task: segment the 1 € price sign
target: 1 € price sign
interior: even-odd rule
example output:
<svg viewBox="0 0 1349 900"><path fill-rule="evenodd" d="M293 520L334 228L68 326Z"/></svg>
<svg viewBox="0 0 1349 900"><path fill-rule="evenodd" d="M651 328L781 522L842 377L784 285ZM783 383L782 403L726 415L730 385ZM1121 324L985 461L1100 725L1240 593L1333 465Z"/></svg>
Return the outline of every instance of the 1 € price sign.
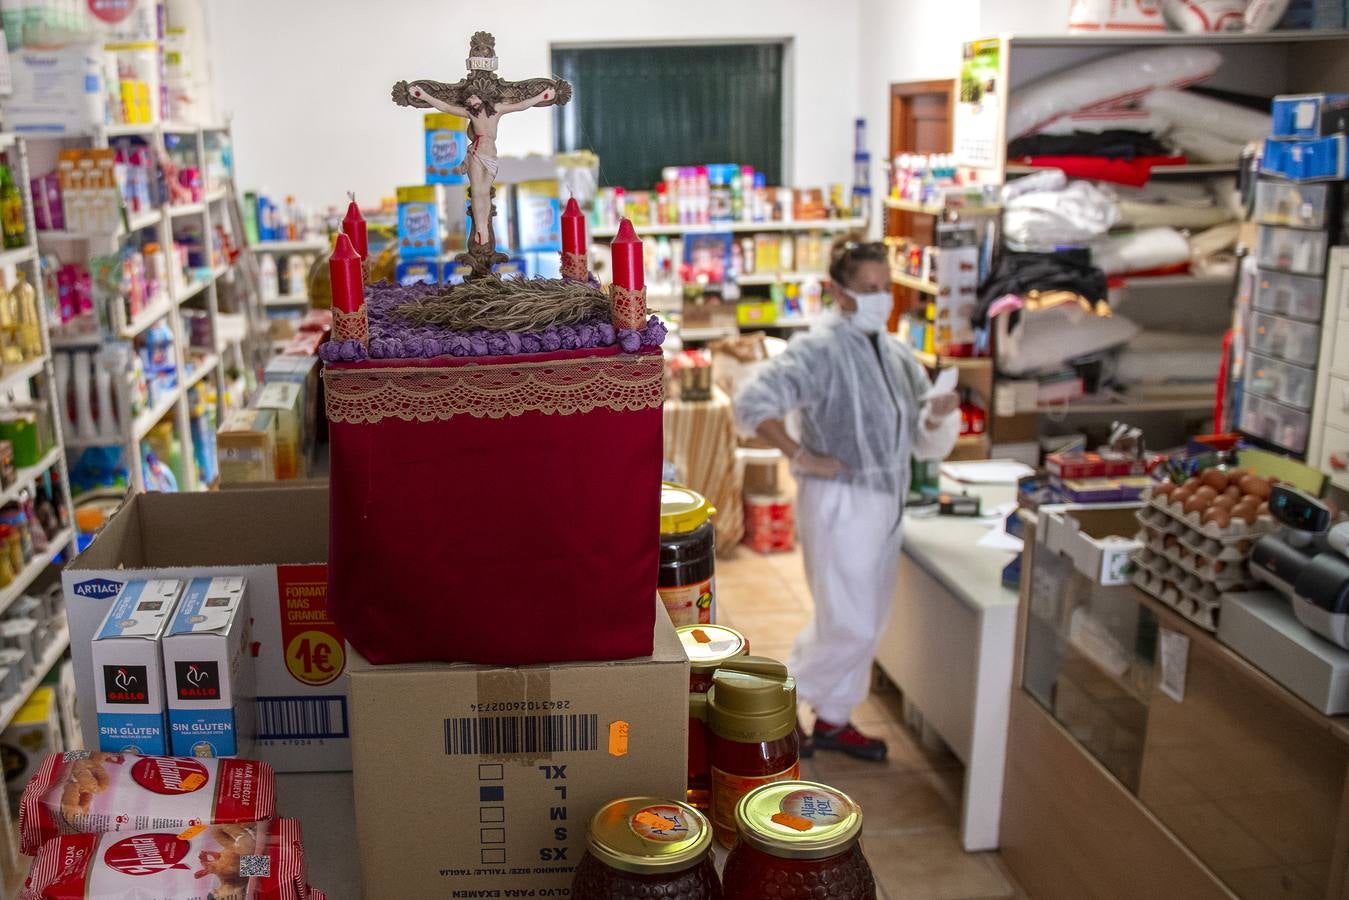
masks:
<svg viewBox="0 0 1349 900"><path fill-rule="evenodd" d="M310 686L320 686L334 681L345 669L345 646L328 611L326 565L305 566L278 566L278 589L285 662L288 671L297 681Z"/></svg>

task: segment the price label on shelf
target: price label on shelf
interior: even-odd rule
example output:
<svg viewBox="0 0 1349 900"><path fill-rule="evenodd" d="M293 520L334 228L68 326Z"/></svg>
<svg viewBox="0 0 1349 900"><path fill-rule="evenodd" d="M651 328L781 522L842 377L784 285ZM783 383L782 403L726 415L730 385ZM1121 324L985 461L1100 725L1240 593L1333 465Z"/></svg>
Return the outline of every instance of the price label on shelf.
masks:
<svg viewBox="0 0 1349 900"><path fill-rule="evenodd" d="M1159 632L1161 673L1159 686L1162 693L1179 703L1184 701L1190 639L1181 633L1162 628Z"/></svg>

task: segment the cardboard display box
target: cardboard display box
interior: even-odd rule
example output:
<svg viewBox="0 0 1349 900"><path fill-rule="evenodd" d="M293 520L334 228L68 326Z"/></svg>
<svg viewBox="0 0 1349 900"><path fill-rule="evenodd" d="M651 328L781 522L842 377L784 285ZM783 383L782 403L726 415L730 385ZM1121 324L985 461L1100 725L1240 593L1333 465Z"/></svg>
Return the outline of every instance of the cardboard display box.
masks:
<svg viewBox="0 0 1349 900"><path fill-rule="evenodd" d="M601 805L617 797L639 795L682 798L685 789L689 664L667 615L657 615L654 655L630 660L510 667L449 664L372 665L353 653L351 673L355 799L365 898L488 896L566 896L585 841L588 822Z"/></svg>
<svg viewBox="0 0 1349 900"><path fill-rule="evenodd" d="M1037 541L1050 551L1071 559L1076 569L1097 584L1105 586L1127 584L1134 569L1133 554L1142 547L1136 539L1124 536L1134 534L1139 530L1135 513L1141 504L1130 504L1078 507L1040 508L1036 532Z"/></svg>
<svg viewBox="0 0 1349 900"><path fill-rule="evenodd" d="M96 746L97 738L91 638L124 583L135 579L238 576L244 579L252 625L251 647L257 692L257 756L283 771L342 771L351 769L345 646L327 610L328 492L322 483L205 493L143 494L131 497L80 555L62 573L79 699L79 714L86 746Z"/></svg>

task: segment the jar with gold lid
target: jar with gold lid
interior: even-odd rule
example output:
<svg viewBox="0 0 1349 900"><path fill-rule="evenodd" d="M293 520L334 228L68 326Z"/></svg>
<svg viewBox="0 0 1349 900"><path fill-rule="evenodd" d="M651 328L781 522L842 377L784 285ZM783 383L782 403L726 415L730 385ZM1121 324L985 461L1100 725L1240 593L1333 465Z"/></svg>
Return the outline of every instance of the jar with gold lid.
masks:
<svg viewBox="0 0 1349 900"><path fill-rule="evenodd" d="M577 866L572 885L571 900L645 900L650 897L665 900L722 900L723 895L711 853L713 833L707 818L686 803L650 797L616 799L602 807L590 821L586 851Z"/></svg>
<svg viewBox="0 0 1349 900"><path fill-rule="evenodd" d="M723 885L728 897L744 900L876 900L875 880L861 849L862 809L844 793L825 785L802 781L783 781L762 786L743 797L735 810L739 841L726 862Z"/></svg>
<svg viewBox="0 0 1349 900"><path fill-rule="evenodd" d="M687 802L703 812L711 808L711 780L709 754L709 736L703 718L694 707L705 700L705 696L712 683L714 673L723 665L748 653L749 644L744 635L732 628L719 625L686 625L676 629L690 663L690 711L689 724Z"/></svg>

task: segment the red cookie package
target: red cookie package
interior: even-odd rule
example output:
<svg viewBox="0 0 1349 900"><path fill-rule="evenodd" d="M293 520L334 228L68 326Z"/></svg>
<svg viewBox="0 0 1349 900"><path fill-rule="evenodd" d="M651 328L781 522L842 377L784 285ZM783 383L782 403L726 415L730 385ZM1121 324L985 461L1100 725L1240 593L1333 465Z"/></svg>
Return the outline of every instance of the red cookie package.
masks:
<svg viewBox="0 0 1349 900"><path fill-rule="evenodd" d="M36 855L19 900L309 900L299 820L279 819L246 824L194 825L180 831L170 829L117 833L65 835L45 843Z"/></svg>
<svg viewBox="0 0 1349 900"><path fill-rule="evenodd" d="M275 817L275 775L271 766L254 760L138 756L124 753L84 752L50 755L23 791L19 820L22 853L33 856L46 841L64 834L120 833L150 829L180 830L193 825L227 825L249 823Z"/></svg>

